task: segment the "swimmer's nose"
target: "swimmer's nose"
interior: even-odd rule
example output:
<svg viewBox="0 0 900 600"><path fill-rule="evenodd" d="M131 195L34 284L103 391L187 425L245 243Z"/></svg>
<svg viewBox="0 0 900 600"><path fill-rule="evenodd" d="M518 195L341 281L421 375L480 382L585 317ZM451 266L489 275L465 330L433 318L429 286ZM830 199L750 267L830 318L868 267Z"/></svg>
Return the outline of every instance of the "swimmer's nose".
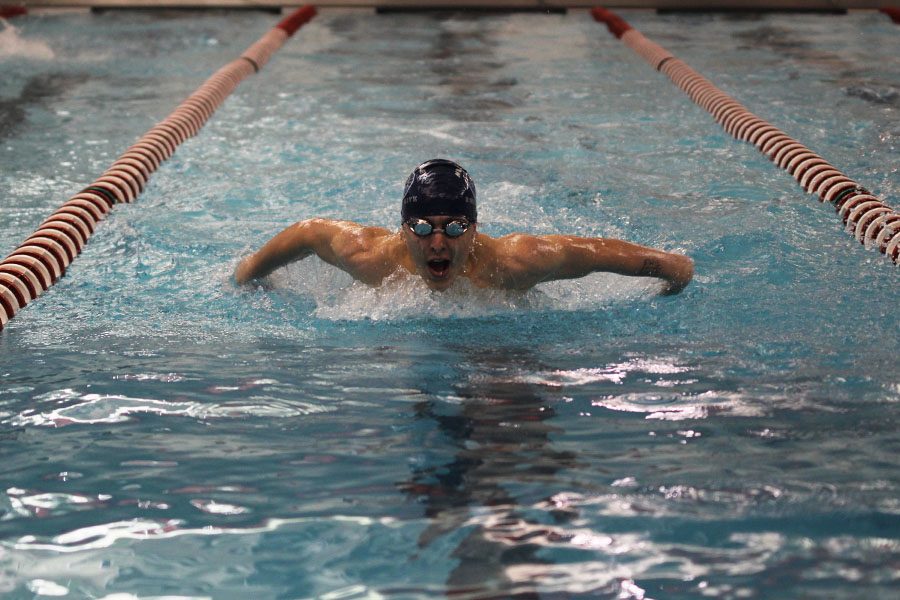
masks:
<svg viewBox="0 0 900 600"><path fill-rule="evenodd" d="M434 231L429 237L430 247L433 249L442 249L447 247L447 239L445 233L440 231Z"/></svg>

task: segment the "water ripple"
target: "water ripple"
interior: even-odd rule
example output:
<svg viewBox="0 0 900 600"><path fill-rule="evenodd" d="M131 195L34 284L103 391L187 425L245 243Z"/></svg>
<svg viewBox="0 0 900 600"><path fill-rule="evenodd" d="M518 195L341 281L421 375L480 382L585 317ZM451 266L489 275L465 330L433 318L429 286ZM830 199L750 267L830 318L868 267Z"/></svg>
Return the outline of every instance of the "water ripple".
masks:
<svg viewBox="0 0 900 600"><path fill-rule="evenodd" d="M63 407L47 411L24 410L6 421L15 426L39 426L60 427L79 424L119 423L129 421L142 414L151 414L169 416L182 416L199 419L258 417L285 418L334 411L332 407L295 400L289 401L270 396L260 395L250 396L247 401L238 401L218 403L204 403L192 401L173 401L131 397L113 394L79 394L71 390L63 390L46 396L50 400L75 401Z"/></svg>
<svg viewBox="0 0 900 600"><path fill-rule="evenodd" d="M555 387L580 386L600 382L622 383L631 374L675 374L689 372L691 368L677 364L675 359L647 357L630 359L626 361L611 363L602 367L586 367L568 370L541 371L532 373L524 373L503 381ZM671 385L673 382L666 381L663 385Z"/></svg>
<svg viewBox="0 0 900 600"><path fill-rule="evenodd" d="M242 527L220 527L209 525L201 527L185 527L185 521L178 519L155 520L147 519L135 519L85 527L62 533L45 540L33 535L26 535L13 542L7 541L0 542L0 548L31 551L42 550L63 553L77 552L102 548L108 548L120 540L155 540L185 536L243 535L275 531L288 525L305 524L318 524L326 521L354 526L367 527L378 525L385 527L393 527L399 525L396 520L390 517L374 517L339 515L324 517L266 518L256 526Z"/></svg>
<svg viewBox="0 0 900 600"><path fill-rule="evenodd" d="M63 493L28 493L28 491L17 488L8 488L6 494L7 506L0 506L6 510L0 521L12 519L17 516L32 517L45 517L75 510L87 510L104 506L112 497L107 494L90 495Z"/></svg>

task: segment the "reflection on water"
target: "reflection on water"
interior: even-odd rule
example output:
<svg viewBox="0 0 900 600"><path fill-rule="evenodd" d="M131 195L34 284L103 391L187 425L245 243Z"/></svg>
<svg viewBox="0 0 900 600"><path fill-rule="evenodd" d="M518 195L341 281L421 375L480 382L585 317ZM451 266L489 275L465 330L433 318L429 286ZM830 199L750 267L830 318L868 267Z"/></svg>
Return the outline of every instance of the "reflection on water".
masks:
<svg viewBox="0 0 900 600"><path fill-rule="evenodd" d="M360 27L359 20L339 19L326 22L332 32L345 38L341 44L325 49L325 56L338 56L345 70L351 59L362 63L365 67L346 74L375 94L358 94L356 103L338 105L352 116L358 116L360 102L381 115L406 117L438 115L453 122L491 122L500 120L498 114L518 107L524 100L513 91L518 81L503 74L507 63L496 53L498 21L480 18L470 18L461 13L435 12L428 15L399 15L377 18ZM380 93L383 86L392 86L396 89L408 89L414 102L385 101ZM369 43L373 36L392 35L391 43L376 42L378 51L374 54ZM408 49L416 45L415 56L411 56ZM396 36L395 31L403 31L402 36Z"/></svg>
<svg viewBox="0 0 900 600"><path fill-rule="evenodd" d="M39 108L46 109L59 97L64 95L85 82L88 76L57 72L50 74L34 76L27 81L16 98L7 99L0 96L0 140L13 136L28 127L28 112ZM5 32L0 31L0 59L3 58L2 38Z"/></svg>
<svg viewBox="0 0 900 600"><path fill-rule="evenodd" d="M287 357L251 377L198 374L182 367L154 374L144 363L114 374L115 383L142 386L144 394L106 395L103 381L93 384L98 393L65 389L4 405L20 423L18 439L0 440L6 448L18 449L4 465L10 485L0 495L0 576L16 598L28 598L22 590L65 587L74 598L116 591L159 590L176 571L182 594L258 586L260 596L307 597L313 596L412 598L610 598L777 597L763 576L775 572L802 591L852 569L879 590L894 581L885 560L900 553L892 532L896 487L877 466L894 435L888 422L876 428L856 411L833 416L808 406L777 407L772 399L764 416L721 411L679 421L647 420L654 403L636 398L632 410L596 408L592 399L617 391L621 395L701 378L704 385L720 385L699 367L663 353L621 356L614 349L589 359L580 348L534 353L527 344L479 344L503 331L461 319L431 319L394 326L394 345L302 348L282 341L269 354ZM328 411L279 413L279 409L318 403ZM849 465L869 465L848 481L834 478ZM336 337L357 338L367 327L358 322ZM219 411L243 394L252 396L229 415ZM51 425L60 416L78 420L63 427ZM849 430L870 441L847 440ZM688 402L671 397L664 407ZM718 404L733 402L722 392Z"/></svg>
<svg viewBox="0 0 900 600"><path fill-rule="evenodd" d="M554 450L550 437L558 429L547 422L556 414L528 382L499 382L478 379L461 382L453 387L460 400L457 414L447 414L433 398L415 404L416 419L435 421L437 431L450 440L456 450L452 458L439 464L415 467L410 480L398 486L414 500L422 504L430 523L419 537L419 547L426 548L442 536L451 536L458 540L450 554L457 562L447 579L449 597L488 597L492 593L502 593L503 597L538 598L529 583L529 566L547 562L537 554L541 548L540 537L548 531L543 524L532 522L521 508L522 499L514 491L517 486L532 489L551 484L562 470L576 465L576 454ZM462 361L489 372L504 371L514 364L538 362L526 354L509 355L503 350L469 350L463 351ZM551 514L563 520L570 516L560 510ZM526 578L516 578L515 573L526 573Z"/></svg>
<svg viewBox="0 0 900 600"><path fill-rule="evenodd" d="M275 397L251 396L245 401L222 403L177 402L112 395L79 394L66 390L56 398L56 403L64 398L68 402L65 407L37 413L32 409L28 409L8 421L14 426L31 425L61 427L80 424L116 423L130 420L143 414L176 415L200 419L262 417L283 418L330 411L327 407L307 402L287 402Z"/></svg>

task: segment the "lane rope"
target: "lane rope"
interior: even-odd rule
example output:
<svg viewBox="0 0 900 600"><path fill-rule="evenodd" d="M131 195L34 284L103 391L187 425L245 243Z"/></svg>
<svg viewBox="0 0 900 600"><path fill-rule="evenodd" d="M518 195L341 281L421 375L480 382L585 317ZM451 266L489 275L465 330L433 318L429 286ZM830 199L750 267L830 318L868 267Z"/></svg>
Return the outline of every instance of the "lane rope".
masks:
<svg viewBox="0 0 900 600"><path fill-rule="evenodd" d="M25 6L15 5L0 5L0 19L8 19L28 14L28 10Z"/></svg>
<svg viewBox="0 0 900 600"><path fill-rule="evenodd" d="M215 111L246 77L255 73L264 66L275 52L300 28L316 15L316 8L308 4L295 10L243 52L240 57L220 68L166 118L153 127L123 153L111 166L89 185L73 196L48 217L32 234L0 263L0 330L23 308L54 284L80 252L98 225L116 204L133 202L143 190L152 173L188 138L195 136Z"/></svg>
<svg viewBox="0 0 900 600"><path fill-rule="evenodd" d="M894 24L900 24L900 7L886 7L878 10L883 13L890 17Z"/></svg>
<svg viewBox="0 0 900 600"><path fill-rule="evenodd" d="M757 116L664 48L648 39L618 16L605 8L597 7L590 11L595 20L606 25L609 31L643 58L657 70L664 73L697 104L709 112L724 129L735 138L752 144L781 168L790 173L807 192L816 194L821 202L830 202L846 226L846 230L864 245L875 248L895 263L900 265L900 214L821 157L771 124Z"/></svg>

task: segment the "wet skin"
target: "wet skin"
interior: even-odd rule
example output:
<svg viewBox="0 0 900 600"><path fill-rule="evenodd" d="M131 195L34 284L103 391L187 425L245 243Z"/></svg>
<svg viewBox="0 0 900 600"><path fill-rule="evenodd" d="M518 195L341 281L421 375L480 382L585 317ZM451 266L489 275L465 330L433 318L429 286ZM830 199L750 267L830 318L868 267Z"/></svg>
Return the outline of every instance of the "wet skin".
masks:
<svg viewBox="0 0 900 600"><path fill-rule="evenodd" d="M267 242L261 249L240 262L235 271L235 282L242 284L267 275L279 267L314 254L368 285L377 286L400 269L419 275L429 288L436 291L448 290L459 277L464 277L477 287L524 290L546 281L581 277L599 271L631 276L655 277L665 280L664 294L677 293L692 281L693 263L689 257L610 238L587 238L569 235L536 235L516 233L494 238L478 232L474 222L460 237L452 238L440 230L460 216L425 216L435 229L429 236L417 236L406 223L397 231L361 225L353 222L317 218L300 221L288 227Z"/></svg>
<svg viewBox="0 0 900 600"><path fill-rule="evenodd" d="M464 234L456 238L446 235L442 230L450 221L463 219L462 217L446 216L434 216L425 218L436 230L426 236L417 236L406 223L402 228L402 235L416 272L421 276L429 288L440 291L448 289L458 277L468 270L474 243L477 235L475 223L470 223Z"/></svg>

